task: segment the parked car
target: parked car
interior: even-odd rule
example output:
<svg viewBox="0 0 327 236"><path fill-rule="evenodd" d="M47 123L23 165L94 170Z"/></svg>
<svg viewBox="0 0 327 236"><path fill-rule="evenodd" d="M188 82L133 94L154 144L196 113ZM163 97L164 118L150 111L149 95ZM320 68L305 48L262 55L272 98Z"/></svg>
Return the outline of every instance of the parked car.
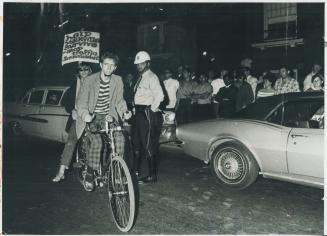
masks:
<svg viewBox="0 0 327 236"><path fill-rule="evenodd" d="M69 115L66 111L62 101L65 100L66 93L69 87L61 86L48 86L46 87L36 87L29 90L19 101L15 102L6 103L4 112L5 112L4 126L14 135L18 135L23 134L31 136L36 136L42 138L60 142L66 142L68 135L65 131L66 125ZM160 137L160 142L163 143L169 142L176 139L175 134L176 125L175 124L175 113L168 111L163 113L163 124ZM129 131L131 127L127 127Z"/></svg>
<svg viewBox="0 0 327 236"><path fill-rule="evenodd" d="M69 116L61 102L66 93L66 92L69 87L61 86L48 86L46 87L36 87L29 90L19 101L7 103L4 106L4 127L8 129L14 135L19 135L23 133L29 135L56 141L61 142L65 142L68 136L68 135L65 131L66 124Z"/></svg>
<svg viewBox="0 0 327 236"><path fill-rule="evenodd" d="M266 178L276 179L320 188L324 188L324 158L323 154L324 138L324 93L291 93L290 94L278 95L259 99L254 103L237 113L230 119L215 119L184 125L177 128L177 138L182 142L181 147L184 152L209 164L220 185L235 189L243 189L251 185L256 179L259 174Z"/></svg>

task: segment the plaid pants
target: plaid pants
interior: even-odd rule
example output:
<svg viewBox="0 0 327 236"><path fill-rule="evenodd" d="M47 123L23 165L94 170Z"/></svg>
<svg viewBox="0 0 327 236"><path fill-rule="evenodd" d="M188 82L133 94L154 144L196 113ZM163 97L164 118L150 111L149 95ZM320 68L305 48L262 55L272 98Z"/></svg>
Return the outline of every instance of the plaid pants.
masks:
<svg viewBox="0 0 327 236"><path fill-rule="evenodd" d="M87 140L88 145L87 154L86 153L87 163L88 167L92 168L94 170L99 170L100 168L100 162L101 156L105 150L104 149L103 141L101 135L102 134L88 132L87 136L88 142ZM114 131L114 143L116 151L119 154L123 157L124 154L125 140L123 133L121 132L116 131L115 133ZM95 121L98 122L100 121Z"/></svg>

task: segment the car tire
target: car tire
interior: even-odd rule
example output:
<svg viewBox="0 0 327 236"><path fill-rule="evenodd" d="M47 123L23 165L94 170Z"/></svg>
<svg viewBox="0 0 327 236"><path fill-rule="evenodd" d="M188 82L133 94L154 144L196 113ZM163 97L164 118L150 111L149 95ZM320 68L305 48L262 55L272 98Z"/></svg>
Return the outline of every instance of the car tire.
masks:
<svg viewBox="0 0 327 236"><path fill-rule="evenodd" d="M240 190L246 188L252 184L256 179L258 175L259 169L258 165L256 161L250 151L243 145L236 142L227 142L218 146L214 152L213 152L210 165L213 173L216 177L220 185L227 188Z"/></svg>

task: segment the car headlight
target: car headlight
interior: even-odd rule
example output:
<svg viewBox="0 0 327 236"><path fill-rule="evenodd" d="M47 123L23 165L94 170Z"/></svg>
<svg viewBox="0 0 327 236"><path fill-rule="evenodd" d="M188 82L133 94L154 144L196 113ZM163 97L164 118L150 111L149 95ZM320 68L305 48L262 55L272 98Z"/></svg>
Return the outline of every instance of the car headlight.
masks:
<svg viewBox="0 0 327 236"><path fill-rule="evenodd" d="M164 116L164 122L167 123L174 123L175 119L175 112L168 111L166 112L165 112L163 116Z"/></svg>

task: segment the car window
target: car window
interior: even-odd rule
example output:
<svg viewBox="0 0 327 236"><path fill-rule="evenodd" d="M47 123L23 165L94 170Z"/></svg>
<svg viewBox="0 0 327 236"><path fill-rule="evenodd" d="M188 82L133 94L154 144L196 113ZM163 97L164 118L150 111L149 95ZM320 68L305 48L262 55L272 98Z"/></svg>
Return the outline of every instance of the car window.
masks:
<svg viewBox="0 0 327 236"><path fill-rule="evenodd" d="M62 99L61 100L61 105L63 106L67 105L65 103L69 100L70 96L69 98L70 95L69 90L66 90L64 94L63 95Z"/></svg>
<svg viewBox="0 0 327 236"><path fill-rule="evenodd" d="M284 103L284 108L283 121L282 125L289 127L298 128L319 128L319 122L317 122L318 116L317 111L321 112L321 108L324 106L323 100L316 99L314 100L301 100L289 102ZM323 114L323 112L320 116L320 118ZM317 114L315 118L314 117L315 114Z"/></svg>
<svg viewBox="0 0 327 236"><path fill-rule="evenodd" d="M43 99L44 91L45 90L36 90L38 91L33 91L31 94L29 101L30 104L41 104Z"/></svg>
<svg viewBox="0 0 327 236"><path fill-rule="evenodd" d="M311 124L312 123L316 122L316 127L311 127L314 128L324 129L324 105L320 107L310 120Z"/></svg>
<svg viewBox="0 0 327 236"><path fill-rule="evenodd" d="M21 103L23 104L27 104L29 100L30 93L28 93L21 99Z"/></svg>
<svg viewBox="0 0 327 236"><path fill-rule="evenodd" d="M267 121L275 124L281 125L282 123L282 119L283 115L282 117L284 107L283 104L281 104L273 110L267 119Z"/></svg>
<svg viewBox="0 0 327 236"><path fill-rule="evenodd" d="M270 116L271 111L275 109L282 101L282 96L280 95L276 95L278 96L273 96L261 98L259 99L254 103L249 104L247 107L235 113L232 117L232 118L251 119L260 120L264 120L268 119L266 117Z"/></svg>
<svg viewBox="0 0 327 236"><path fill-rule="evenodd" d="M60 100L63 93L63 91L61 90L48 90L48 91L45 103L47 105L59 105Z"/></svg>

